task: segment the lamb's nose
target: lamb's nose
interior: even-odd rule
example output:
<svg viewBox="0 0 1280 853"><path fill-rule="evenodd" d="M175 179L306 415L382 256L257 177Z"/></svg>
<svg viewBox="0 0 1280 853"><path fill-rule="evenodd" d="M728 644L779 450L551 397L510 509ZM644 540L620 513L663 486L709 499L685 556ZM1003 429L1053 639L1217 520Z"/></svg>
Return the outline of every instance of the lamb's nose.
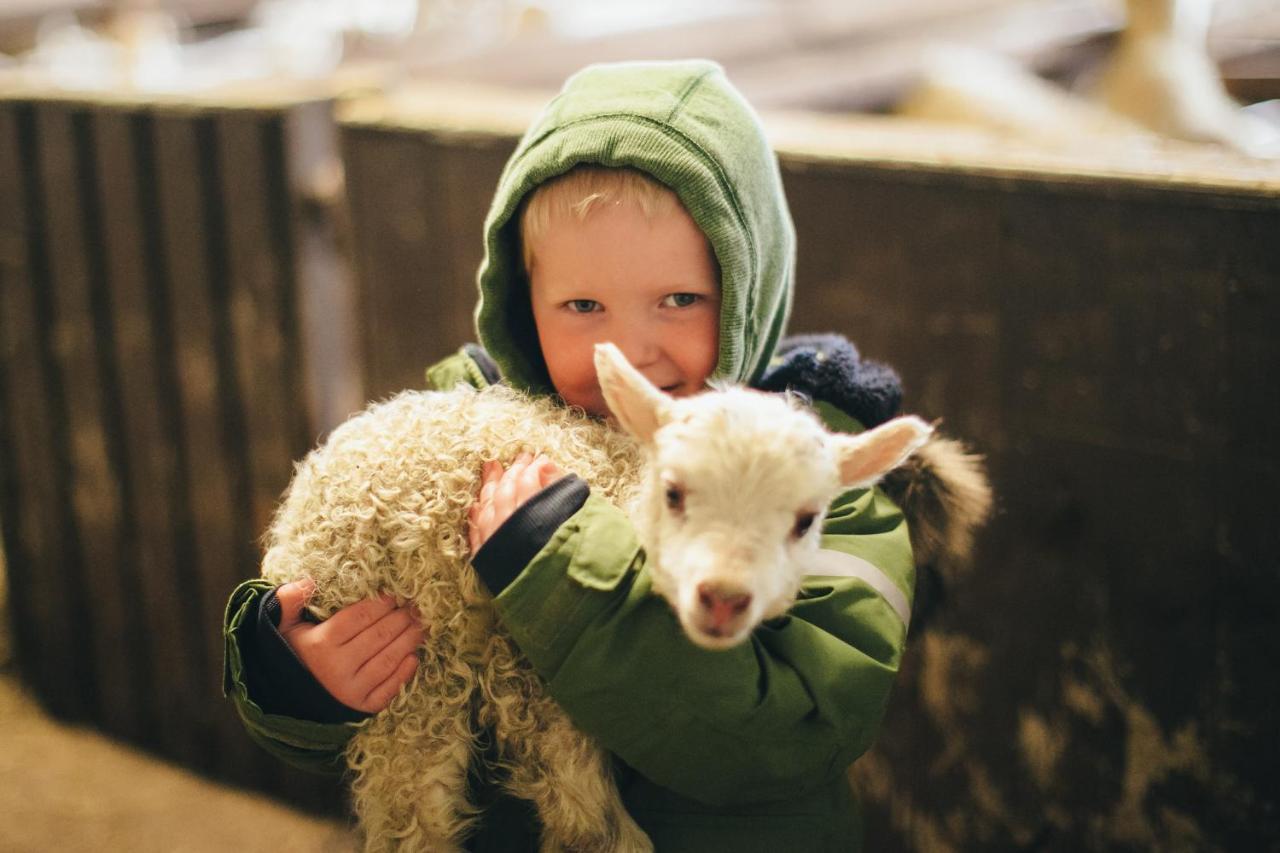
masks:
<svg viewBox="0 0 1280 853"><path fill-rule="evenodd" d="M704 582L697 586L698 601L708 615L712 626L718 628L723 627L742 615L748 608L752 600L752 595L741 590Z"/></svg>

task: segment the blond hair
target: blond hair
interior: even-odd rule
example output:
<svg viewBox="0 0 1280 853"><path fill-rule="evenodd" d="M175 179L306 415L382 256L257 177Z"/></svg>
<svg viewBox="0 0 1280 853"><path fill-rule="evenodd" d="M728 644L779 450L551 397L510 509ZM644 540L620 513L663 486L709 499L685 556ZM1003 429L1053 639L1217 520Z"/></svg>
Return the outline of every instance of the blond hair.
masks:
<svg viewBox="0 0 1280 853"><path fill-rule="evenodd" d="M527 273L532 269L536 246L557 218L572 216L580 222L585 220L595 208L610 204L636 204L648 220L684 209L674 191L645 173L630 167L611 167L583 164L538 186L525 200L520 217L520 230L524 268Z"/></svg>

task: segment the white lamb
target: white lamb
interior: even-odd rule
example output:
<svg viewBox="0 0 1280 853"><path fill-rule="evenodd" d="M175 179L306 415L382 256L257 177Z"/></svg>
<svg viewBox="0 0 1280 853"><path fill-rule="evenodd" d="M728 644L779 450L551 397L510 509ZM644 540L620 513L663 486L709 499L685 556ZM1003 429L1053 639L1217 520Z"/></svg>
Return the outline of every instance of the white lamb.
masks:
<svg viewBox="0 0 1280 853"><path fill-rule="evenodd" d="M269 532L263 575L279 584L308 574L317 584L311 607L321 619L353 602L387 591L419 608L428 633L417 674L390 706L365 724L348 747L355 806L370 850L457 851L476 812L464 796L480 730L491 730L508 775L504 783L509 793L533 802L543 827L543 850L644 851L653 846L623 808L605 753L568 721L496 619L490 598L469 564L465 519L477 492L482 462L494 459L507 463L524 450L539 451L630 512L647 553L654 589L670 602L690 640L707 648L725 648L742 641L763 620L784 613L793 603L809 560L816 554L824 509L842 489L871 484L925 441L931 429L916 417L900 418L857 436L831 434L794 400L734 387L676 400L655 389L610 345L597 346L596 365L605 399L625 433L584 415L501 388L404 393L349 420L301 463Z"/></svg>

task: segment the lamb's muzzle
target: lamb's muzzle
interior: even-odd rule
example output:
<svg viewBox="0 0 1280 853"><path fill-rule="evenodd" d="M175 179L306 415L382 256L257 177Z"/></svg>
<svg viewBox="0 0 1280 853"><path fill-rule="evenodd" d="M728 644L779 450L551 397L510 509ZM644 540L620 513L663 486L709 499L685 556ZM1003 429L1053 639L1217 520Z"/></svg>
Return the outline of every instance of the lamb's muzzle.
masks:
<svg viewBox="0 0 1280 853"><path fill-rule="evenodd" d="M704 582L697 585L696 590L699 604L702 610L702 620L701 629L703 633L718 637L736 634L752 600L751 593L734 588Z"/></svg>

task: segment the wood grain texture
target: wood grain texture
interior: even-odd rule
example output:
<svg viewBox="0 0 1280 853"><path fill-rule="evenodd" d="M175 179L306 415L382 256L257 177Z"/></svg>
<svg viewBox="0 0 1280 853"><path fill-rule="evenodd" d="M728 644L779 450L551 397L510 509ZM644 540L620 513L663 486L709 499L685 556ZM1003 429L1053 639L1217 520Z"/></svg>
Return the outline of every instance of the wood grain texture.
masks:
<svg viewBox="0 0 1280 853"><path fill-rule="evenodd" d="M147 701L139 707L147 731L144 744L196 765L207 748L183 722L199 715L198 705L208 701L204 672L189 665L203 656L203 649L192 648L199 636L187 629L186 571L193 549L183 530L188 527L179 461L179 403L168 313L169 296L162 252L151 121L141 110L95 110L92 115L98 198L104 212L102 232L109 314L114 328L114 358L118 374L118 395L124 439L122 475L128 548L122 556L138 576L140 615L133 629L141 638L136 667L145 677Z"/></svg>
<svg viewBox="0 0 1280 853"><path fill-rule="evenodd" d="M57 376L52 352L48 301L40 299L41 287L47 293L49 277L38 172L30 158L36 147L35 111L29 103L13 102L0 111L0 244L3 248L0 287L0 344L3 354L0 388L0 462L3 466L3 504L4 540L17 665L19 670L54 714L68 719L87 718L93 698L75 612L65 604L66 585L74 580L75 549L67 529L70 517L62 435L56 428L62 412L53 393Z"/></svg>
<svg viewBox="0 0 1280 853"><path fill-rule="evenodd" d="M197 104L84 96L24 97L0 94L0 284L0 496L18 668L48 708L221 778L284 794L313 809L340 810L337 784L288 770L252 744L222 695L222 610L235 583L257 573L259 537L298 459L318 435L316 399L353 389L338 376L318 390L308 372L332 339L307 340L302 293L325 291L331 329L354 325L350 310L335 310L348 272L337 260L331 209L309 197L305 177L334 152L329 103L310 99Z"/></svg>

